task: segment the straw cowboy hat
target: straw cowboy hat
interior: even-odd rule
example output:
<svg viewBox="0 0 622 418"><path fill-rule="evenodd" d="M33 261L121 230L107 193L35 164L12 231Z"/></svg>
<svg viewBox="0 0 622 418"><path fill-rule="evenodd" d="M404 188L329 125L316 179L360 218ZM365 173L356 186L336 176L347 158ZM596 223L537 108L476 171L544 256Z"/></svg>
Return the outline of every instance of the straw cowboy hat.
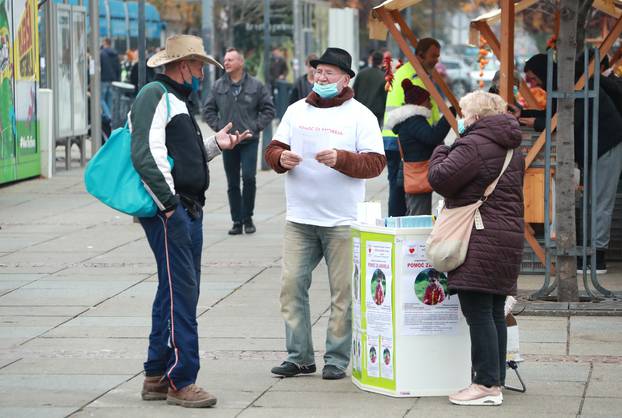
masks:
<svg viewBox="0 0 622 418"><path fill-rule="evenodd" d="M205 52L203 41L200 37L189 35L174 35L166 39L165 49L153 55L147 62L147 66L152 68L183 59L196 59L214 65L219 66L222 70L223 66L219 62Z"/></svg>

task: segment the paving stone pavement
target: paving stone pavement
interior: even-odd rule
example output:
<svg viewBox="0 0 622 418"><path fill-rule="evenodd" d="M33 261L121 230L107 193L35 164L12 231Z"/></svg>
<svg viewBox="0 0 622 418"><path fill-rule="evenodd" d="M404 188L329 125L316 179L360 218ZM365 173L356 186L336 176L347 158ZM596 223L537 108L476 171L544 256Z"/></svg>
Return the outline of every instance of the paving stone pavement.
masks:
<svg viewBox="0 0 622 418"><path fill-rule="evenodd" d="M521 336L521 350L526 360L519 368L529 390L525 394L506 392L503 406L495 408L452 407L444 397L398 399L361 391L348 380L323 381L319 374L286 380L272 377L268 370L285 358L283 326L279 310L281 236L284 222L283 178L271 172L259 172L256 216L257 234L232 237L226 234L230 224L221 159L211 163L212 180L205 210L205 236L199 316L201 368L197 382L218 396L218 406L209 410L190 410L140 399L141 374L150 322L150 306L156 287L155 265L139 224L103 206L85 193L77 160L70 171L61 171L52 179L29 180L0 188L0 417L244 417L356 417L365 416L414 417L430 415L436 417L622 417L622 319L617 316L518 316ZM325 267L317 269L311 289L313 332L320 367L329 303ZM386 201L385 175L368 183L368 198ZM619 292L622 287L622 266L613 266L603 283ZM534 291L542 284L542 277L524 276L518 281L521 292Z"/></svg>

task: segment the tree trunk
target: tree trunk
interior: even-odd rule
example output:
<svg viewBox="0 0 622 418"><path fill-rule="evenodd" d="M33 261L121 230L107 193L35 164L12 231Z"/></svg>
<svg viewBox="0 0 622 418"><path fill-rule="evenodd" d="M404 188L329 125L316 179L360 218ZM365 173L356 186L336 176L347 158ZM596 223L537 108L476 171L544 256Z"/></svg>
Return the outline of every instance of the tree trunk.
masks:
<svg viewBox="0 0 622 418"><path fill-rule="evenodd" d="M591 8L594 0L575 0L578 4L577 9L577 29L576 36L577 40L576 51L577 55L582 53L585 42L586 31L587 27L588 20L588 16L590 16Z"/></svg>
<svg viewBox="0 0 622 418"><path fill-rule="evenodd" d="M555 178L557 237L557 248L558 252L556 273L559 281L558 296L558 301L578 301L578 290L576 274L576 259L574 254L576 247L575 214L575 189L573 177L574 163L574 98L559 98L557 104L558 125L556 138L557 162ZM574 92L574 75L576 51L577 21L578 4L577 0L560 0L560 29L557 54L558 60L558 91L566 93Z"/></svg>

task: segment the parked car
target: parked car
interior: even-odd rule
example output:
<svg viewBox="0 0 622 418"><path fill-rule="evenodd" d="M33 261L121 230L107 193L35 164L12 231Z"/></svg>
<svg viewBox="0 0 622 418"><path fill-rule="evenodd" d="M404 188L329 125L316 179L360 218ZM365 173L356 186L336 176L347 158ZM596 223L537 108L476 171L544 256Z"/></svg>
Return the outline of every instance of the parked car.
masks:
<svg viewBox="0 0 622 418"><path fill-rule="evenodd" d="M493 55L489 55L485 58L489 61L483 69L483 74L479 75L482 71L480 68L480 65L478 61L473 64L470 74L476 89L480 89L480 84L480 80L484 82L484 84L481 88L482 90L486 91L490 88L492 80L495 74L500 68L500 63L498 59Z"/></svg>
<svg viewBox="0 0 622 418"><path fill-rule="evenodd" d="M450 56L460 57L469 67L478 59L479 53L479 48L475 47L471 45L462 44L453 45L449 45L443 46L442 54L446 54Z"/></svg>
<svg viewBox="0 0 622 418"><path fill-rule="evenodd" d="M442 56L440 62L444 67L446 74L446 80L449 86L456 97L459 98L473 90L473 84L470 73L471 69L461 58L450 56Z"/></svg>

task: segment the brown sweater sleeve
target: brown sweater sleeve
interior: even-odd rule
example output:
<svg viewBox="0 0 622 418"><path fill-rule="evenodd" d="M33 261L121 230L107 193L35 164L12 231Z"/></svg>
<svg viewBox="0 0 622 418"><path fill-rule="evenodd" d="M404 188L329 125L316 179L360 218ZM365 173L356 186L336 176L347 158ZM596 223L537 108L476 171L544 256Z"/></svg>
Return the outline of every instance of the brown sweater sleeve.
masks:
<svg viewBox="0 0 622 418"><path fill-rule="evenodd" d="M284 173L288 171L280 165L280 159L282 152L286 150L290 150L290 146L286 144L276 140L272 140L266 149L265 154L265 160L275 172L280 173Z"/></svg>
<svg viewBox="0 0 622 418"><path fill-rule="evenodd" d="M386 158L384 155L376 153L358 153L342 150L337 150L337 162L334 169L350 177L362 179L368 179L376 177L381 174L386 164Z"/></svg>

